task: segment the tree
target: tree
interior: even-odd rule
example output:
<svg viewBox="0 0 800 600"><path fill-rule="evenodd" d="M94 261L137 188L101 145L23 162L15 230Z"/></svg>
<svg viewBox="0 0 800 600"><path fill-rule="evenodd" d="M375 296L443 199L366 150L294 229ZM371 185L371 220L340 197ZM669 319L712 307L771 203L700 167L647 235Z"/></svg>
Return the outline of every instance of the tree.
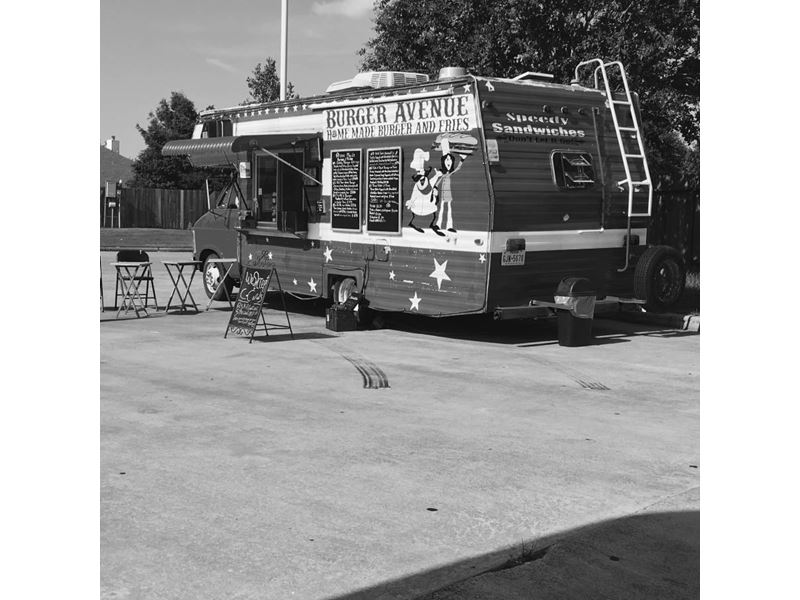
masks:
<svg viewBox="0 0 800 600"><path fill-rule="evenodd" d="M645 139L654 178L672 180L700 174L696 166L699 149L699 0L485 0L452 0L445 4L439 0L378 0L375 9L375 35L360 51L363 69L420 71L435 76L443 66L463 66L475 74L508 78L529 70L552 73L557 81L570 82L577 62L592 57L623 61L632 90L639 92Z"/></svg>
<svg viewBox="0 0 800 600"><path fill-rule="evenodd" d="M144 187L174 189L197 189L202 187L206 178L210 178L216 189L219 185L218 179L224 178L218 169L203 169L193 167L185 157L166 157L161 155L161 150L166 142L174 140L191 138L198 114L193 103L183 93L172 91L169 101L162 99L154 111L149 113L149 123L145 129L137 123L136 127L146 143L147 147L139 153L132 166L134 174L132 185L138 187Z"/></svg>
<svg viewBox="0 0 800 600"><path fill-rule="evenodd" d="M258 63L254 69L252 76L247 78L247 85L250 92L251 98L244 101L242 104L257 102L262 103L280 99L280 80L276 68L276 61L270 57L266 57L264 65ZM287 88L287 99L296 98L293 84L289 82Z"/></svg>

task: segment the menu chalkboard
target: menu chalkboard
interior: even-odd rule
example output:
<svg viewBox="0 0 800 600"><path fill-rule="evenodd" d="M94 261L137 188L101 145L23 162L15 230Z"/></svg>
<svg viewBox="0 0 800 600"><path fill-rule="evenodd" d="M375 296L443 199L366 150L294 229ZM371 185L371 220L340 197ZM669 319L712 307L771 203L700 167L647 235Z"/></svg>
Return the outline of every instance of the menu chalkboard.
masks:
<svg viewBox="0 0 800 600"><path fill-rule="evenodd" d="M360 231L361 227L361 150L340 150L331 152L331 173L332 177L331 198L332 228L341 230Z"/></svg>
<svg viewBox="0 0 800 600"><path fill-rule="evenodd" d="M401 165L401 148L392 148L372 149L367 151L367 230L385 233L400 233Z"/></svg>
<svg viewBox="0 0 800 600"><path fill-rule="evenodd" d="M275 267L267 268L245 267L236 301L226 330L225 338L230 331L231 334L251 337L251 341L260 320L263 320L262 307Z"/></svg>

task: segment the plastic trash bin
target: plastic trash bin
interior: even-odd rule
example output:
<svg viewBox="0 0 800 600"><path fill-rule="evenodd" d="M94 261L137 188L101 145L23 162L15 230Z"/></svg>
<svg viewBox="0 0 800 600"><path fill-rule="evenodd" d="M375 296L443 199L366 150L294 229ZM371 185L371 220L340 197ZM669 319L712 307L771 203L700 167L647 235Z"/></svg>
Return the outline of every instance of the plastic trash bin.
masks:
<svg viewBox="0 0 800 600"><path fill-rule="evenodd" d="M568 308L558 309L558 339L559 345L572 347L590 345L592 337L591 333L596 297L596 290L592 290L590 279L578 277L564 278L559 284L553 300L558 304L563 304Z"/></svg>

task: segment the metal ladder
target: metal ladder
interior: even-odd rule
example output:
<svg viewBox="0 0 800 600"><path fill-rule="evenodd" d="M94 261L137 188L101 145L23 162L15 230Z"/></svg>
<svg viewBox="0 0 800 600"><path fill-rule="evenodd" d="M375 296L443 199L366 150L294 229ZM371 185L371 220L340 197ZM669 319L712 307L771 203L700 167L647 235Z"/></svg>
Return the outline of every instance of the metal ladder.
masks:
<svg viewBox="0 0 800 600"><path fill-rule="evenodd" d="M653 188L648 164L644 151L642 136L627 79L624 67L620 61L604 62L599 57L578 63L572 84L580 83L579 73L582 68L597 63L594 72L594 85L595 89L604 89L608 101L625 173L625 178L616 183L621 189L626 185L628 190L628 204L627 217L628 235L626 239L626 265L619 271L624 271L628 268L631 221L632 217L650 217L652 213L652 204ZM624 87L625 100L616 100L610 84L609 75L609 69L619 68L619 75ZM639 191L644 187L648 190L647 212L634 212L633 207L634 192ZM632 126L621 126L616 107L623 107L628 110L631 117ZM633 180L631 172L631 163L639 160L644 174L644 180ZM636 152L627 152L623 137L625 133L632 134L636 142ZM602 74L604 88L600 88L599 74Z"/></svg>
<svg viewBox="0 0 800 600"><path fill-rule="evenodd" d="M597 63L594 73L594 88L600 89L598 74L602 74L604 89L611 111L615 131L622 158L626 177L616 184L621 187L627 185L628 189L628 217L650 217L652 209L652 195L653 189L647 160L644 151L641 132L636 112L633 108L633 103L624 67L620 61L616 61L605 63L599 58L594 58L580 63L576 66L574 82L578 82L580 69L593 63ZM609 68L617 67L624 87L625 100L615 100L610 86L609 75ZM633 196L635 188L646 187L648 192L647 212L639 213L633 213ZM617 111L617 106L626 108L631 116L632 126L620 126ZM631 161L641 161L645 179L634 181L631 174ZM623 138L623 132L632 133L636 141L637 152L627 153Z"/></svg>

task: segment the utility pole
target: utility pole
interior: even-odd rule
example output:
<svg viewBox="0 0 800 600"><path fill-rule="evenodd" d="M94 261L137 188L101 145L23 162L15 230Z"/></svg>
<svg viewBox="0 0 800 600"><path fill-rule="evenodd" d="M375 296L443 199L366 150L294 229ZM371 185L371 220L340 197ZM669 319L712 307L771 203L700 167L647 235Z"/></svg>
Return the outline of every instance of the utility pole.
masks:
<svg viewBox="0 0 800 600"><path fill-rule="evenodd" d="M286 100L287 86L287 61L288 39L288 0L282 0L281 5L281 53L280 76L280 101Z"/></svg>

